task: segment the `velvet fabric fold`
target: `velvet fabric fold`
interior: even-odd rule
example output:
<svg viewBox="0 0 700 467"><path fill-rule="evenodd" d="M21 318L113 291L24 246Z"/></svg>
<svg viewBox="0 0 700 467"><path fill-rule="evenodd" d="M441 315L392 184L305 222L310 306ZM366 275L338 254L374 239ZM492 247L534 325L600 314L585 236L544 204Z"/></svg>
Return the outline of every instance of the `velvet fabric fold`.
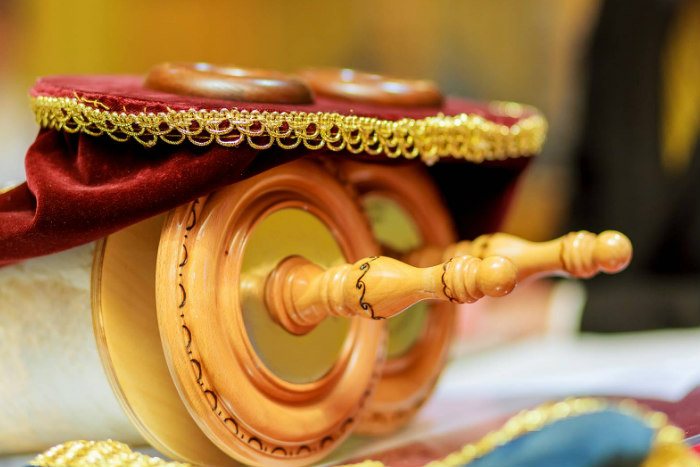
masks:
<svg viewBox="0 0 700 467"><path fill-rule="evenodd" d="M382 155L353 154L346 150L336 152L326 149L310 150L301 145L294 149L282 149L277 145L260 151L245 143L233 148L216 144L201 147L186 141L176 145L163 143L149 149L132 140L120 142L108 137L43 128L26 154L25 165L27 182L0 195L0 266L29 258L53 253L93 241L139 221L166 211L220 188L300 157L335 158L351 158L389 164L421 164L420 160L390 159ZM56 76L39 79L29 94L35 96L75 98L87 105L107 111L120 113L163 112L194 109L232 109L270 111L336 112L346 115L359 115L391 120L406 118L418 119L437 115L478 114L491 121L510 126L519 121L514 115L493 113L489 104L448 97L440 108L394 108L317 98L313 104L303 106L241 103L174 95L143 88L141 76L93 76ZM455 217L460 235L471 236L496 229L510 198L515 181L531 157L516 157L505 160L478 164L444 158L430 170ZM531 115L536 110L523 106L520 117Z"/></svg>
<svg viewBox="0 0 700 467"><path fill-rule="evenodd" d="M97 138L82 134L68 134L52 130L42 130L26 154L25 165L27 182L0 196L0 266L28 258L48 254L93 241L136 222L172 208L223 186L243 179L272 167L305 155L303 150L284 150L273 148L261 152L245 146L232 150L218 146L199 148L190 145L170 146L149 150L133 142L121 143L105 138Z"/></svg>
<svg viewBox="0 0 700 467"><path fill-rule="evenodd" d="M0 266L29 258L53 253L93 241L139 221L176 207L215 190L301 157L328 158L349 158L387 164L423 164L419 161L391 160L381 157L301 148L286 150L275 147L259 151L244 145L233 149L215 145L201 148L190 144L146 148L135 142L116 142L107 137L95 137L84 134L71 134L54 130L41 130L25 157L27 182L0 195ZM429 169L456 220L460 236L468 238L497 229L512 195L516 180L532 158L520 158L499 162L472 163L462 162L443 162Z"/></svg>

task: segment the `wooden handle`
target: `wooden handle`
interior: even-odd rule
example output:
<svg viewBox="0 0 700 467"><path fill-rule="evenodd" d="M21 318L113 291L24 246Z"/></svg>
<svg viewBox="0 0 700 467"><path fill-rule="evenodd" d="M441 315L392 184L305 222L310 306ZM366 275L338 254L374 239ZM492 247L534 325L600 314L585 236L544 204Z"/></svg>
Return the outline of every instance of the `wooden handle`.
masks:
<svg viewBox="0 0 700 467"><path fill-rule="evenodd" d="M292 333L303 334L310 331L328 315L346 317L361 316L373 319L383 319L396 315L417 302L428 299L442 300L458 303L472 303L485 295L497 297L510 293L516 285L517 270L511 261L502 257L491 257L480 259L469 256L458 256L434 267L418 268L388 257L369 257L352 264L346 264L325 270L302 257L294 256L281 261L267 279L264 292L266 304L274 319Z"/></svg>
<svg viewBox="0 0 700 467"><path fill-rule="evenodd" d="M481 258L493 255L505 256L515 263L518 271L518 282L535 275L566 275L578 278L589 278L600 272L615 273L622 271L630 262L632 255L632 246L630 240L618 231L606 231L598 235L585 231L570 233L550 241L539 243L526 241L514 236L502 233L483 235L472 241L462 241L441 250L433 247L422 248L409 254L403 259L412 264L423 264L427 261L438 261L458 255L470 255Z"/></svg>

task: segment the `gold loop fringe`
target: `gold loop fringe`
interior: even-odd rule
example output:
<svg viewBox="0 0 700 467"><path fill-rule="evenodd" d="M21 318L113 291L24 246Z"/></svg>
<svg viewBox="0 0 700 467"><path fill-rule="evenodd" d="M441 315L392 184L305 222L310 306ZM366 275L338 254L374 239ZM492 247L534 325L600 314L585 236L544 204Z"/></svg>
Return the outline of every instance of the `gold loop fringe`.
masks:
<svg viewBox="0 0 700 467"><path fill-rule="evenodd" d="M94 136L107 135L120 143L132 139L146 147L155 146L159 141L175 145L187 142L200 146L215 144L227 147L236 147L244 143L255 149L265 149L275 145L284 149L292 149L303 145L310 150L327 149L334 151L346 150L356 154L383 155L390 158L420 159L429 165L448 157L475 162L532 156L540 152L546 136L547 124L544 116L535 112L510 126L493 122L479 115L463 114L452 116L438 115L421 119L403 119L396 121L333 113L323 113L250 111L233 109L173 111L154 113L130 113L105 110L100 102L77 98L39 96L31 98L31 106L38 124L43 127L73 133L80 132ZM516 118L527 110L523 105L507 102L494 102L490 107L495 111Z"/></svg>

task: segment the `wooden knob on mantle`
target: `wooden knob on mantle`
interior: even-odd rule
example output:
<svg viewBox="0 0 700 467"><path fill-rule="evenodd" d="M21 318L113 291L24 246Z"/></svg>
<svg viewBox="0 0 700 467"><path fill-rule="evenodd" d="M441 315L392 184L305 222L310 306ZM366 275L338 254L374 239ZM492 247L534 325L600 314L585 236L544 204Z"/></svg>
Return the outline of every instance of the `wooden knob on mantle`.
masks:
<svg viewBox="0 0 700 467"><path fill-rule="evenodd" d="M297 77L270 70L224 66L201 62L195 63L176 63L162 63L152 67L144 81L144 88L176 94L242 102L251 102L281 104L313 104L313 97L309 86Z"/></svg>
<svg viewBox="0 0 700 467"><path fill-rule="evenodd" d="M477 257L484 257L492 255L499 255L509 258L517 266L519 282L532 276L543 275L567 275L577 278L589 278L601 272L616 273L625 269L631 260L633 248L630 241L623 233L608 230L598 235L586 231L572 232L553 240L539 243L527 241L508 234L500 233L483 235L472 241L462 241L441 250L433 247L426 247L409 253L405 259L416 264L423 264L427 261L437 261L457 255L471 255Z"/></svg>
<svg viewBox="0 0 700 467"><path fill-rule="evenodd" d="M316 94L331 98L372 105L384 105L398 107L438 107L442 104L443 98L442 94L436 83L429 80L404 79L373 73L369 73L351 69L321 68L312 68L297 72L311 87Z"/></svg>
<svg viewBox="0 0 700 467"><path fill-rule="evenodd" d="M461 256L452 258L442 264L426 268L416 268L400 261L384 256L365 258L353 264L345 264L325 270L302 257L293 256L281 261L268 277L265 287L265 302L274 319L292 333L306 334L329 315L344 317L361 316L373 319L384 319L394 316L417 302L428 299L447 301L458 303L472 303L485 295L497 297L510 293L516 285L517 269L509 259L495 256L481 259L470 256Z"/></svg>

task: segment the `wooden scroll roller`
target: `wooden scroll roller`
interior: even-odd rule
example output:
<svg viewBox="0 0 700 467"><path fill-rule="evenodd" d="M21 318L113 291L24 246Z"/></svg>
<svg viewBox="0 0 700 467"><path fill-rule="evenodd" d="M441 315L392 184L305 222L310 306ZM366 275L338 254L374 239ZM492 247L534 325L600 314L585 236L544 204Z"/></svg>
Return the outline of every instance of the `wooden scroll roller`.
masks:
<svg viewBox="0 0 700 467"><path fill-rule="evenodd" d="M447 301L458 303L472 303L485 295L496 297L503 296L511 292L516 285L517 269L509 259L496 256L480 259L469 256L454 257L439 265L426 268L416 268L400 261L384 256L365 258L353 264L345 264L325 270L302 257L293 256L281 261L268 277L265 287L265 302L274 319L292 333L305 335L329 315L344 317L362 316L373 319L384 319L394 316L417 302L428 299Z"/></svg>
<svg viewBox="0 0 700 467"><path fill-rule="evenodd" d="M242 102L274 103L279 104L309 104L313 102L311 90L305 83L296 77L269 70L241 68L203 63L163 63L153 67L149 72L144 83L144 87L169 93Z"/></svg>
<svg viewBox="0 0 700 467"><path fill-rule="evenodd" d="M443 97L438 87L434 82L427 80L415 80L403 79L377 74L363 72L351 69L320 68L303 70L298 73L311 87L316 94L326 97L373 105L383 105L405 107L437 107L441 105Z"/></svg>
<svg viewBox="0 0 700 467"><path fill-rule="evenodd" d="M427 247L416 250L405 256L404 260L413 264L425 264L458 255L471 255L477 257L484 257L492 255L500 255L508 258L515 263L518 273L518 283L532 276L545 275L565 275L577 278L589 278L601 272L614 273L622 271L630 262L632 255L632 246L630 240L622 233L615 231L605 231L598 235L585 231L570 233L556 239L542 243L530 242L508 234L500 233L483 235L472 241L462 241L443 249Z"/></svg>

